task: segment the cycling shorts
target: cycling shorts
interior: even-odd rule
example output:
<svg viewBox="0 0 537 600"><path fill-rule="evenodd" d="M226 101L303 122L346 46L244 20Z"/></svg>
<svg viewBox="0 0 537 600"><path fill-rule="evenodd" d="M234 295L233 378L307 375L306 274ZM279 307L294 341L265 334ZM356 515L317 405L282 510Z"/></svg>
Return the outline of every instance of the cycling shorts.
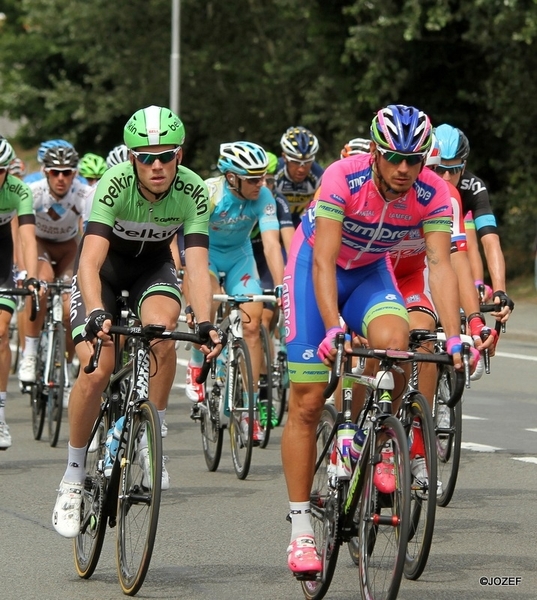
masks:
<svg viewBox="0 0 537 600"><path fill-rule="evenodd" d="M128 305L139 318L141 306L144 300L150 296L157 295L173 298L181 305L182 297L170 249L164 248L150 255L140 256L135 259L131 256L110 252L100 270L100 277L102 289L101 294L105 310L115 316L117 309L117 300L123 290L129 290ZM72 333L75 344L82 342L86 318L86 311L78 283L78 266L79 254L77 256L71 294L70 314Z"/></svg>
<svg viewBox="0 0 537 600"><path fill-rule="evenodd" d="M209 271L219 280L219 273L225 273L223 285L228 295L251 294L262 294L262 289L259 282L259 278L257 268L250 241L248 239L248 243L234 249L224 249L220 250L211 245L209 248Z"/></svg>
<svg viewBox="0 0 537 600"><path fill-rule="evenodd" d="M404 276L397 276L397 283L405 302L408 311L420 311L428 314L437 322L436 314L428 282L429 271L426 265L422 269L418 269Z"/></svg>
<svg viewBox="0 0 537 600"><path fill-rule="evenodd" d="M300 228L295 234L284 277L282 303L284 314L290 380L296 383L325 382L328 378L328 369L317 356L317 350L325 335L325 327L317 306L312 278L313 256L313 249L303 236ZM340 315L352 331L367 338L367 329L371 321L378 316L391 315L400 316L408 322L408 314L402 297L397 287L389 255L385 256L375 262L359 268L346 270L336 265L336 275L339 309Z"/></svg>

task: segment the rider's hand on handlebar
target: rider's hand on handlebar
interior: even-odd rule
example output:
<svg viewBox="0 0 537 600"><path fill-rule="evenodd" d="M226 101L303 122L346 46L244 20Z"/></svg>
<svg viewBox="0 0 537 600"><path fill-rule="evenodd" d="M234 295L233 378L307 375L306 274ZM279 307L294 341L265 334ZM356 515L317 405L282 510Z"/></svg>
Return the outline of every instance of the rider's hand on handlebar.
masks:
<svg viewBox="0 0 537 600"><path fill-rule="evenodd" d="M509 319L510 314L514 308L514 303L505 292L501 290L496 290L498 291L494 291L492 297L493 303L498 305L498 310L491 313L496 319L504 323Z"/></svg>
<svg viewBox="0 0 537 600"><path fill-rule="evenodd" d="M206 344L202 345L200 348L203 353L206 354L206 360L209 361L219 355L223 348L226 342L227 336L220 328L208 321L198 323L198 333L202 339L206 339Z"/></svg>
<svg viewBox="0 0 537 600"><path fill-rule="evenodd" d="M318 356L326 366L331 367L336 357L337 351L335 345L335 339L337 335L341 333L345 334L345 347L346 351L351 352L352 350L350 342L350 336L346 334L344 329L338 326L330 328L326 333L325 337L318 347L317 354Z"/></svg>
<svg viewBox="0 0 537 600"><path fill-rule="evenodd" d="M102 308L92 309L86 320L85 329L85 337L86 341L91 342L97 337L105 341L112 339L108 334L109 330L112 325L113 316Z"/></svg>

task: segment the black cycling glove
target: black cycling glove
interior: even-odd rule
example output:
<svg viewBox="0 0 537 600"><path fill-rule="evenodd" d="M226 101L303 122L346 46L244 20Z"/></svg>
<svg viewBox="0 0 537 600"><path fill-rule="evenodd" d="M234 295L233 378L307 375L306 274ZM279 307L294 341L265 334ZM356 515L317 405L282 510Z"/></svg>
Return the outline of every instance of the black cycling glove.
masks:
<svg viewBox="0 0 537 600"><path fill-rule="evenodd" d="M226 334L218 327L217 327L210 322L206 321L198 324L198 333L201 339L205 342L211 341L210 332L214 330L217 332L221 344L225 345L227 338Z"/></svg>
<svg viewBox="0 0 537 600"><path fill-rule="evenodd" d="M508 296L504 291L500 290L493 292L492 299L493 303L497 296L500 300L500 304L503 308L503 306L508 306L511 311L514 309L514 303Z"/></svg>
<svg viewBox="0 0 537 600"><path fill-rule="evenodd" d="M102 329L103 324L107 319L112 321L113 317L110 313L105 311L104 309L99 308L93 310L89 315L86 320L85 329L85 337L87 341L92 341Z"/></svg>

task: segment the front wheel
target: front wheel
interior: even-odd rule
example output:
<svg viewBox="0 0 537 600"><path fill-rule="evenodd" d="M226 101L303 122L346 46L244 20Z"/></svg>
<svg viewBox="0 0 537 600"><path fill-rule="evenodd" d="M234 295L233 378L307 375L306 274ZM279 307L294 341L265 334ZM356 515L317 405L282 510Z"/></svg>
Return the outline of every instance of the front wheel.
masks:
<svg viewBox="0 0 537 600"><path fill-rule="evenodd" d="M396 417L389 415L377 427L375 444L364 471L364 483L359 508L359 579L362 597L374 600L393 600L397 598L404 567L409 530L410 506L410 479L409 456L407 436L401 423ZM381 491L376 487L374 475L376 466L382 461L383 457L387 464L393 464L394 481L393 492Z"/></svg>
<svg viewBox="0 0 537 600"><path fill-rule="evenodd" d="M228 372L228 378L231 378L231 405L229 429L234 470L240 480L247 478L250 466L253 444L253 435L255 411L254 402L253 381L251 361L248 349L243 339L238 339L234 341L233 354ZM230 389L228 382L228 394Z"/></svg>
<svg viewBox="0 0 537 600"><path fill-rule="evenodd" d="M55 447L58 441L61 424L63 408L63 397L65 382L65 330L62 323L55 323L53 333L52 349L50 360L48 390L48 400L47 404L49 439L50 446Z"/></svg>
<svg viewBox="0 0 537 600"><path fill-rule="evenodd" d="M436 435L437 469L439 484L437 496L437 504L442 507L447 506L452 498L457 481L461 454L462 428L462 402L460 401L451 408L448 404L452 391L454 380L450 368L443 368L440 372L436 391L434 409L434 423Z"/></svg>
<svg viewBox="0 0 537 600"><path fill-rule="evenodd" d="M87 579L91 577L98 563L106 531L105 497L106 483L102 469L105 453L105 445L108 428L108 417L106 412L94 428L95 432L87 449L85 466L86 474L81 511L81 532L74 540L73 546L76 571L80 577Z"/></svg>
<svg viewBox="0 0 537 600"><path fill-rule="evenodd" d="M47 390L44 386L43 382L44 368L44 364L41 357L46 354L47 336L42 331L39 340L36 368L36 378L35 383L30 384L32 416L32 423L33 435L35 440L40 440L43 432L45 419L47 408Z"/></svg>
<svg viewBox="0 0 537 600"><path fill-rule="evenodd" d="M337 528L338 504L336 491L328 484L331 474L329 469L332 450L336 441L334 425L337 417L337 412L333 405L325 404L316 432L317 461L310 498L311 515L317 550L322 562L322 572L314 579L301 582L304 595L309 600L319 600L325 596L331 583L335 569L340 546Z"/></svg>
<svg viewBox="0 0 537 600"><path fill-rule="evenodd" d="M215 383L211 390L207 390L204 402L200 404L201 419L200 424L201 429L202 445L204 456L208 470L212 472L216 471L219 465L221 456L224 433L220 420L220 409L221 395L225 391Z"/></svg>
<svg viewBox="0 0 537 600"><path fill-rule="evenodd" d="M142 586L150 563L157 530L161 495L162 473L162 444L161 429L157 410L151 402L143 402L135 409L127 433L126 449L121 462L120 486L117 507L117 528L116 551L118 578L123 592L127 595L135 595Z"/></svg>
<svg viewBox="0 0 537 600"><path fill-rule="evenodd" d="M404 573L406 578L413 580L418 579L425 568L431 547L435 521L437 488L437 470L436 441L433 421L429 405L423 394L415 393L405 400L407 411L409 434L412 441L410 448L410 456L417 456L411 459L411 464L417 465L411 483L411 501L409 538Z"/></svg>

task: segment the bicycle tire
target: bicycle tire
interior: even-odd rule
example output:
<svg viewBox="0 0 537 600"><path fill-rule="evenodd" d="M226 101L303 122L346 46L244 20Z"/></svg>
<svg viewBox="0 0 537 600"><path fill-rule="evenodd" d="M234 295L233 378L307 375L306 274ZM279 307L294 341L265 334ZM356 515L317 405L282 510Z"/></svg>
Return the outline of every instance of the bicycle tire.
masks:
<svg viewBox="0 0 537 600"><path fill-rule="evenodd" d="M331 492L328 484L329 474L327 468L329 464L333 444L336 443L336 436L330 437L337 418L337 412L334 406L330 404L325 404L316 430L317 460L310 497L311 517L317 549L323 566L322 571L315 580L302 580L301 584L304 595L308 600L321 600L327 592L331 583L337 563L340 545L338 537L338 506L334 504L333 498L337 498Z"/></svg>
<svg viewBox="0 0 537 600"><path fill-rule="evenodd" d="M201 416L200 425L202 441L202 446L205 460L208 470L212 472L216 471L219 465L222 451L224 432L220 420L220 414L219 412L221 399L221 395L224 391L221 387L214 384L210 391L206 389L205 401L200 406Z"/></svg>
<svg viewBox="0 0 537 600"><path fill-rule="evenodd" d="M10 374L16 374L18 370L20 355L20 351L19 332L17 324L18 311L16 310L11 319L9 327L9 343L11 351L11 357Z"/></svg>
<svg viewBox="0 0 537 600"><path fill-rule="evenodd" d="M272 359L272 343L268 332L265 326L261 324L260 331L261 344L263 360L263 365L266 372L266 399L263 401L266 406L267 421L264 427L260 424L264 432L263 440L259 443L261 448L266 448L269 442L271 429L273 428L272 424L273 390Z"/></svg>
<svg viewBox="0 0 537 600"><path fill-rule="evenodd" d="M81 578L87 579L91 577L94 572L99 560L106 531L107 516L105 509L106 481L101 468L105 455L105 446L108 427L108 413L104 413L98 423L95 432L97 439L94 447L90 443L86 452L85 466L86 474L81 512L81 532L73 541L73 547L76 571Z"/></svg>
<svg viewBox="0 0 537 600"><path fill-rule="evenodd" d="M237 477L242 480L246 478L250 468L253 445L253 423L255 414L253 398L253 381L251 361L248 349L244 340L239 338L233 341L233 358L228 371L228 377L232 377L232 387L229 429L233 466ZM245 420L245 412L247 415Z"/></svg>
<svg viewBox="0 0 537 600"><path fill-rule="evenodd" d="M53 336L51 367L49 375L47 410L49 438L49 443L51 447L56 447L59 437L63 412L63 397L65 382L66 359L65 354L65 330L62 323L54 323Z"/></svg>
<svg viewBox="0 0 537 600"><path fill-rule="evenodd" d="M461 454L462 430L462 402L456 403L453 407L449 408L449 399L452 394L453 379L450 367L443 367L439 375L435 399L435 410L434 419L436 438L437 466L438 479L441 484L441 489L437 497L437 506L446 507L450 502L454 493L458 476ZM440 427L441 415L444 411L449 415L449 422L448 427Z"/></svg>
<svg viewBox="0 0 537 600"><path fill-rule="evenodd" d="M117 504L117 522L116 553L118 577L123 593L127 595L135 595L143 584L151 559L157 531L161 496L162 470L162 444L161 429L157 410L151 402L145 401L138 405L133 414L127 436L125 452L121 465L120 485ZM145 480L140 458L140 443L143 437L147 442L150 470L149 481Z"/></svg>
<svg viewBox="0 0 537 600"><path fill-rule="evenodd" d="M45 332L42 331L39 338L38 349L36 364L36 382L30 385L30 391L32 415L32 427L34 439L38 441L41 439L44 427L47 405L47 399L43 382L44 364L41 357L45 355L47 342Z"/></svg>
<svg viewBox="0 0 537 600"><path fill-rule="evenodd" d="M378 429L374 451L365 467L364 474L364 484L360 500L359 521L358 529L360 549L359 566L359 580L362 597L374 600L396 600L403 574L409 530L410 508L410 468L407 436L401 423L395 416L389 415L377 425ZM374 484L374 467L381 459L380 453L386 438L392 443L395 479L395 491L390 494L381 494Z"/></svg>
<svg viewBox="0 0 537 600"><path fill-rule="evenodd" d="M424 450L428 481L420 482L412 476L411 485L411 496L409 538L407 546L404 574L407 579L414 580L418 579L426 566L431 547L434 529L436 511L437 473L436 439L434 425L430 408L426 398L420 393L413 393L408 400L408 434L412 429L412 422L415 418L420 421Z"/></svg>

